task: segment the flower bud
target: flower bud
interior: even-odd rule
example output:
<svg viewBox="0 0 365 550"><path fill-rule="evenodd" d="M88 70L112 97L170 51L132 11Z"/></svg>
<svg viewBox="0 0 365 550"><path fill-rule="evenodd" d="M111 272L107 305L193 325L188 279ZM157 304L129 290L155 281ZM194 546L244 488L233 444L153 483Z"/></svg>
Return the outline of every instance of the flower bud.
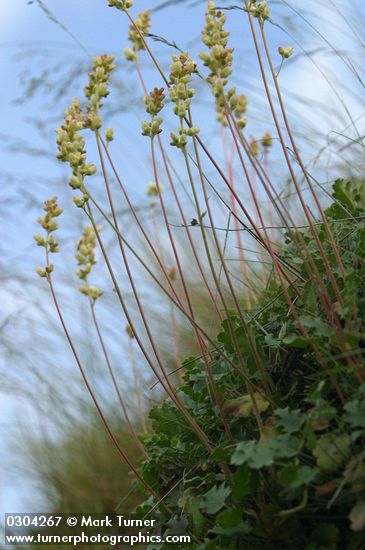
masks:
<svg viewBox="0 0 365 550"><path fill-rule="evenodd" d="M168 277L171 279L169 280L175 281L177 277L177 270L175 267L171 267L168 272Z"/></svg>
<svg viewBox="0 0 365 550"><path fill-rule="evenodd" d="M248 121L248 119L247 117L243 117L237 121L237 125L240 130L244 129L247 125Z"/></svg>
<svg viewBox="0 0 365 550"><path fill-rule="evenodd" d="M92 285L84 285L79 287L79 291L83 294L90 297L93 301L96 301L99 297L103 295L103 292L96 287Z"/></svg>
<svg viewBox="0 0 365 550"><path fill-rule="evenodd" d="M253 139L252 138L250 145L251 151L253 155L257 157L259 154L259 143L257 140Z"/></svg>
<svg viewBox="0 0 365 550"><path fill-rule="evenodd" d="M42 246L45 247L46 245L46 240L43 236L38 233L37 233L35 234L34 235L34 239L36 242L38 246Z"/></svg>
<svg viewBox="0 0 365 550"><path fill-rule="evenodd" d="M46 270L44 268L38 267L36 270L37 273L40 277L45 278L47 275Z"/></svg>
<svg viewBox="0 0 365 550"><path fill-rule="evenodd" d="M128 335L131 339L135 337L134 332L131 326L129 325L126 326L126 331Z"/></svg>
<svg viewBox="0 0 365 550"><path fill-rule="evenodd" d="M52 235L51 235L48 240L49 251L52 253L56 253L59 252L59 246L55 239L56 238Z"/></svg>
<svg viewBox="0 0 365 550"><path fill-rule="evenodd" d="M57 196L55 196L50 199L46 200L43 208L47 215L38 218L38 222L47 233L45 237L38 233L33 236L38 246L43 246L50 253L54 253L59 251L59 246L55 238L51 233L57 229L58 225L55 219L56 217L60 216L63 210L57 203ZM38 276L45 277L53 271L53 264L49 263L45 268L37 268Z"/></svg>
<svg viewBox="0 0 365 550"><path fill-rule="evenodd" d="M86 196L81 197L75 196L74 195L73 200L74 203L78 208L82 208L84 206L88 199Z"/></svg>
<svg viewBox="0 0 365 550"><path fill-rule="evenodd" d="M146 107L146 111L153 116L157 115L161 111L163 107L163 101L165 97L164 88L159 88L155 87L149 94L145 96L144 100Z"/></svg>
<svg viewBox="0 0 365 550"><path fill-rule="evenodd" d="M125 57L128 61L134 61L136 60L136 56L135 52L130 48L128 47L124 49L124 53Z"/></svg>
<svg viewBox="0 0 365 550"><path fill-rule="evenodd" d="M273 146L273 138L270 133L269 134L268 132L263 135L261 142L264 148L269 148Z"/></svg>
<svg viewBox="0 0 365 550"><path fill-rule="evenodd" d="M90 113L89 118L88 116L88 121L90 129L94 131L99 130L102 126L102 120L101 116L97 115L94 113ZM99 100L96 101L99 103Z"/></svg>
<svg viewBox="0 0 365 550"><path fill-rule="evenodd" d="M107 128L105 134L105 138L107 143L108 143L114 140L114 129L112 128Z"/></svg>
<svg viewBox="0 0 365 550"><path fill-rule="evenodd" d="M97 170L96 166L94 164L90 163L86 164L80 169L80 172L86 176L91 176L95 174Z"/></svg>
<svg viewBox="0 0 365 550"><path fill-rule="evenodd" d="M145 49L145 44L143 38L143 36L148 34L151 26L151 13L149 9L148 9L138 15L138 17L134 20L134 24L129 25L129 39L132 45L132 48L127 48L125 52L127 59L132 61L136 60L136 53L141 50Z"/></svg>
<svg viewBox="0 0 365 550"><path fill-rule="evenodd" d="M156 197L160 194L158 193L162 193L164 190L163 186L154 182L152 182L148 184L147 191L147 195L151 196L152 197Z"/></svg>
<svg viewBox="0 0 365 550"><path fill-rule="evenodd" d="M141 127L142 135L150 137L151 135L151 123L147 122L148 121L143 121Z"/></svg>
<svg viewBox="0 0 365 550"><path fill-rule="evenodd" d="M151 124L151 132L152 136L150 137L153 137L158 134L162 132L162 130L160 127L163 121L164 120L160 117L155 117Z"/></svg>
<svg viewBox="0 0 365 550"><path fill-rule="evenodd" d="M71 176L69 183L70 187L75 190L80 189L82 188L83 182L82 178L81 178L77 176Z"/></svg>
<svg viewBox="0 0 365 550"><path fill-rule="evenodd" d="M284 47L280 46L278 49L279 54L280 54L283 59L287 59L291 57L293 55L294 51L295 50L291 47Z"/></svg>
<svg viewBox="0 0 365 550"><path fill-rule="evenodd" d="M199 134L200 130L197 126L191 126L187 131L187 135L191 137L195 136Z"/></svg>
<svg viewBox="0 0 365 550"><path fill-rule="evenodd" d="M133 0L109 0L109 7L115 7L118 9L123 11L133 6Z"/></svg>

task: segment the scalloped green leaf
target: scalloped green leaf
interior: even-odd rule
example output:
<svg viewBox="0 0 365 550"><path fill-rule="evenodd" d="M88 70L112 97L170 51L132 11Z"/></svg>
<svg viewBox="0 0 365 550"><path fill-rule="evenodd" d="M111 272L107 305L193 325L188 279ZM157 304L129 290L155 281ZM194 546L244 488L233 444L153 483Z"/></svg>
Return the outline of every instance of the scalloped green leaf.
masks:
<svg viewBox="0 0 365 550"><path fill-rule="evenodd" d="M292 410L287 407L284 409L277 409L274 414L276 418L275 421L275 426L282 429L287 433L290 434L298 432L306 421L306 416L298 409Z"/></svg>
<svg viewBox="0 0 365 550"><path fill-rule="evenodd" d="M347 461L351 455L351 440L350 435L338 433L331 433L324 435L317 440L317 446L312 450L313 455L316 459L318 468L324 473L329 474L336 473Z"/></svg>
<svg viewBox="0 0 365 550"><path fill-rule="evenodd" d="M226 484L222 484L218 486L213 486L208 492L203 495L200 506L201 510L209 514L216 514L225 504L225 499L229 496L231 492L231 488L225 485Z"/></svg>

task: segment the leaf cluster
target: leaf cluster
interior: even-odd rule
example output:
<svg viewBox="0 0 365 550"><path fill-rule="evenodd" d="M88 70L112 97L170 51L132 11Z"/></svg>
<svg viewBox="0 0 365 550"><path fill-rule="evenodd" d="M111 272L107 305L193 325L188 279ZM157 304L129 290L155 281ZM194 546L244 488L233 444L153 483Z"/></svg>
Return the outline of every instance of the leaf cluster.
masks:
<svg viewBox="0 0 365 550"><path fill-rule="evenodd" d="M330 323L311 281L302 283L302 299L295 304L308 335L304 337L288 312L287 302L274 283L266 290L265 303L254 319L246 317L256 349L268 373L273 391L273 402L269 402L259 391L250 395L240 369L232 339L232 325L252 383L260 388L260 377L239 318L232 314L231 322L224 321L216 340L221 352L211 351L210 366L232 432L232 441L227 440L215 402L207 372L201 358L187 358L183 364L184 381L177 394L208 437L214 449L209 455L171 400L165 400L150 411L153 432L143 437L150 458L140 467L144 478L160 494L174 516L165 516L170 529L178 524L194 536L193 547L201 550L253 548L360 549L365 543L365 384L359 384L357 375L363 370L365 304L364 287L365 265L364 186L339 180L334 184L333 202L326 212L346 269L346 281L342 280L324 228L318 224L318 232L334 272L342 286L343 305L335 309L336 322ZM345 405L339 398L313 350L313 345L319 347L331 372L335 373L345 398ZM309 231L303 229L301 235L310 250L329 293L331 286ZM300 270L303 261L288 235L280 256ZM348 354L340 353L339 326L346 339ZM155 504L150 498L138 511L144 516ZM253 413L253 398L263 426L258 426ZM349 363L349 356L358 358Z"/></svg>

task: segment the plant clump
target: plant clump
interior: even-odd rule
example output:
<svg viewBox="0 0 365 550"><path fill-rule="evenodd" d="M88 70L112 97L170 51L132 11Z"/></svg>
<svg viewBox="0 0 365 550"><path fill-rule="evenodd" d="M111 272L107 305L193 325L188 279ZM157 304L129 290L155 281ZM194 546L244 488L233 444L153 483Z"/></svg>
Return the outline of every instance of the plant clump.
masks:
<svg viewBox="0 0 365 550"><path fill-rule="evenodd" d="M229 442L225 439L201 358L187 358L184 363L184 383L178 390L191 412L207 432L215 450L209 455L181 419L180 413L168 399L150 411L153 433L143 437L150 459L143 464L143 476L162 494L166 494L166 502L175 515L166 517L167 523L193 533L200 543L193 547L200 550L244 548L302 548L308 550L323 548L337 550L348 548L360 550L365 542L365 452L365 382L358 385L347 367L345 358L336 361L338 350L337 332L328 322L311 284L307 284L299 309L300 318L310 334L309 340L301 335L294 321L287 319L287 307L277 287L272 286L261 314L258 318L260 326L270 327L266 335L252 326L256 346L274 383L274 406L257 393L256 400L263 426L260 432L254 420L252 402L244 384L232 366L220 356L212 363L212 372L229 418L233 441ZM335 183L333 195L336 202L325 212L334 229L336 240L344 246L348 284L343 289L344 309L338 309L339 316L347 323L348 312L356 310L356 322L347 330L358 346L365 327L365 298L362 288L362 278L365 274L365 227L363 222L354 229L351 221L342 221L346 209L355 217L365 212L365 201L361 194L361 185L347 184L340 180ZM341 403L328 378L319 371L317 359L311 348L311 341L332 357L331 368L337 369L346 398L345 406ZM216 340L222 345L225 355L237 362L234 342L225 319ZM231 318L242 353L247 353L247 343L238 315ZM289 238L283 250L284 257L294 261L292 244ZM153 504L148 501L138 509L140 514L146 514ZM251 378L256 384L259 375L252 362ZM320 237L327 248L331 246L322 227ZM221 470L222 463L231 469L231 474L228 478ZM308 244L312 243L309 231L304 231L303 236Z"/></svg>

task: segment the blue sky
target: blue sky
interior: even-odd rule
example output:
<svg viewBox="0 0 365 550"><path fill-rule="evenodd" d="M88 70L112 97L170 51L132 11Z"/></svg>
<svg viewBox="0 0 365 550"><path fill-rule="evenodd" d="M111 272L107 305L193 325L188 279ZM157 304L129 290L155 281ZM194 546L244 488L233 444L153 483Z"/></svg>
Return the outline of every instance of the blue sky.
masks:
<svg viewBox="0 0 365 550"><path fill-rule="evenodd" d="M4 317L14 314L11 324L7 326L6 337L23 349L34 344L35 334L44 349L28 348L38 356L42 374L48 374L44 367L50 361L67 369L75 369L61 336L45 332L45 327L57 322L41 283L32 274L41 257L31 241L36 227L35 221L43 199L57 193L67 202L71 198L66 185L67 169L55 162L54 129L61 123L63 110L74 96L81 93L86 77L85 71L57 97L50 97L44 87L47 82L56 84L75 63L88 67L92 55L105 52L116 54L121 71L115 83L122 89L119 97L115 87L111 95L117 109L113 117L117 135L114 154L122 164L127 186L135 200L147 204L145 190L151 176L148 154L139 153L145 143L140 135L139 125L144 115L141 106L135 105L135 99L142 99L142 93L134 74L123 58L122 53L127 41L127 23L122 14L106 7L107 0L44 0L44 3L77 40L50 19L35 3L29 4L24 0L0 0L0 71L2 84L0 110L0 189L2 225L0 246L2 253L1 266L8 277L0 291ZM364 129L363 112L363 89L354 75L313 30L302 22L298 27L298 20L283 2L274 2L275 20L285 25L310 54L311 59L295 45L296 55L282 72L282 85L289 98L295 128L308 163L335 132L342 132L348 123L348 116L312 61L334 81L355 119L359 118L359 132ZM19 406L19 398L3 398L0 412L2 419L1 436L6 443L0 456L3 470L0 479L0 510L20 511L29 505L31 490L25 476L12 469L14 436L25 423L25 416L33 427L37 424L28 409ZM228 25L237 48L238 61L234 78L242 91L247 91L252 107L248 135L257 137L273 126L263 106L259 76L247 28L240 11L228 12ZM153 33L175 40L183 49L189 46L195 58L201 48L197 40L203 23L204 2L190 9L187 4L175 5L153 16ZM347 1L308 1L311 23L346 56L350 54L355 64L361 62L359 41L334 8L348 5ZM4 352L0 357L0 373L11 369L11 381L30 381L28 358L8 355ZM216 125L209 122L211 111L207 94L203 94L196 116L199 123L205 130L204 138L210 147L217 148ZM335 155L321 156L319 173L324 180L335 177ZM268 32L274 52L279 45L291 44L291 40L277 27L271 26ZM363 32L360 23L365 7L359 2L352 4L351 24L357 25L356 32ZM84 310L81 304L70 316L71 327L78 333ZM143 66L149 86L162 85L145 58ZM25 102L19 101L24 92L24 82L31 79L36 93ZM66 256L70 258L75 236L66 232L62 238ZM167 62L171 50L160 44L151 42L152 48ZM56 348L57 360L47 353L42 343L51 341ZM137 0L133 13L149 8L152 2ZM71 271L66 260L60 266L61 282ZM282 162L276 156L273 160L275 173L282 177ZM73 300L66 292L64 296L66 312L72 312ZM315 145L308 139L310 127L316 128ZM292 0L289 4L296 9L302 7L302 1ZM344 150L345 163L352 159ZM351 128L346 130L352 137L357 135ZM354 20L356 9L361 16ZM39 122L52 122L40 127Z"/></svg>

